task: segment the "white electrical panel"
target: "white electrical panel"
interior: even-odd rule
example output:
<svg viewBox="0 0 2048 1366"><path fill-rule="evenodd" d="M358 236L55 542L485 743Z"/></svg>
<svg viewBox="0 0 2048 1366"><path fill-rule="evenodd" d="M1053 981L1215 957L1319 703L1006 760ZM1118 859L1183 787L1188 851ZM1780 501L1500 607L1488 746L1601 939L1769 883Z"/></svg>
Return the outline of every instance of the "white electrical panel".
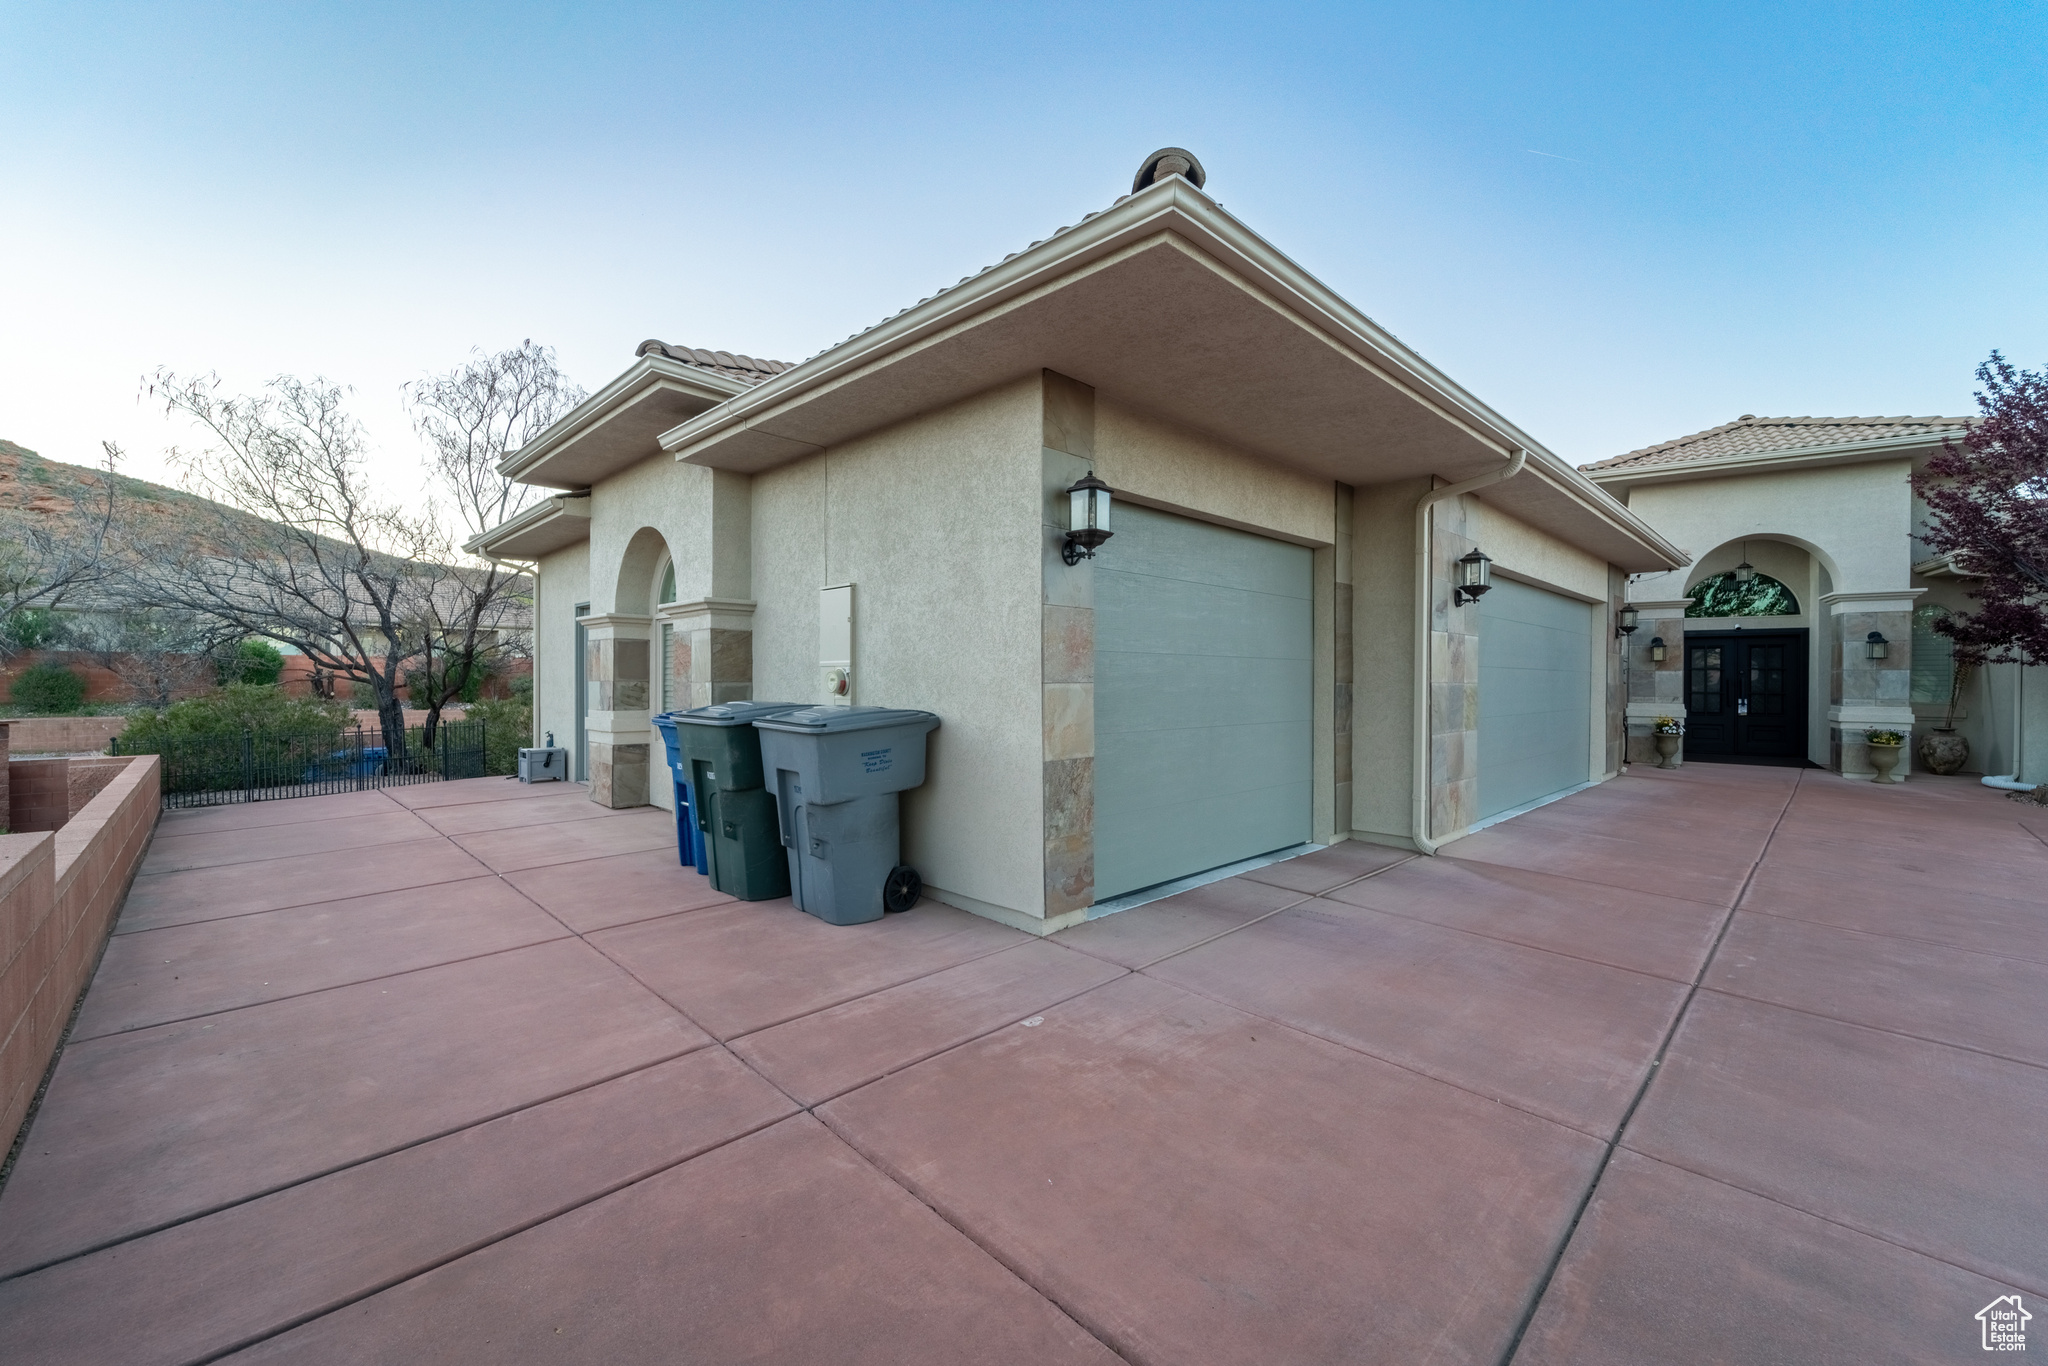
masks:
<svg viewBox="0 0 2048 1366"><path fill-rule="evenodd" d="M820 665L824 698L831 705L851 705L853 701L853 584L822 588L820 592Z"/></svg>

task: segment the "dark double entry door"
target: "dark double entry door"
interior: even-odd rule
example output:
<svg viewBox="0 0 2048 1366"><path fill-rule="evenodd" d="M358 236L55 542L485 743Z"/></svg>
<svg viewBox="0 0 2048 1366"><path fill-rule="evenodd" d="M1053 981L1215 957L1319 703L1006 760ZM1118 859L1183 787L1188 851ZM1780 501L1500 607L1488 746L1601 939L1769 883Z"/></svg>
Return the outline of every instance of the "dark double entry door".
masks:
<svg viewBox="0 0 2048 1366"><path fill-rule="evenodd" d="M1801 762L1806 758L1808 642L1806 629L1782 632L1689 633L1685 636L1687 707L1684 753L1688 758Z"/></svg>

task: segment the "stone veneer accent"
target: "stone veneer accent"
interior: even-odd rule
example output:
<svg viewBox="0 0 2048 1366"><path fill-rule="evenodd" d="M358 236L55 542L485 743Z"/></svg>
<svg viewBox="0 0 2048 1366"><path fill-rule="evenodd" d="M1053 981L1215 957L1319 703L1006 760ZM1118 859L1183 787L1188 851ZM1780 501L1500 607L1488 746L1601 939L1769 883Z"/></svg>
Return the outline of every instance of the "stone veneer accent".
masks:
<svg viewBox="0 0 2048 1366"><path fill-rule="evenodd" d="M649 800L651 695L650 618L616 614L583 617L587 643L585 667L588 693L589 797L600 805L617 808L646 805Z"/></svg>
<svg viewBox="0 0 2048 1366"><path fill-rule="evenodd" d="M1439 841L1467 829L1476 817L1478 794L1479 641L1476 605L1454 607L1451 600L1458 573L1454 562L1476 547L1463 498L1450 498L1434 505L1430 555L1431 653L1430 663L1431 717L1429 837Z"/></svg>
<svg viewBox="0 0 2048 1366"><path fill-rule="evenodd" d="M661 662L669 682L668 696L672 710L686 710L727 702L752 700L753 685L753 617L757 604L744 600L706 599L692 602L665 604L656 611L656 622L669 628L669 657Z"/></svg>
<svg viewBox="0 0 2048 1366"><path fill-rule="evenodd" d="M1872 729L1894 729L1907 736L1894 777L1903 778L1912 770L1914 715L1911 704L1911 622L1914 600L1926 590L1904 590L1892 592L1840 592L1821 595L1831 619L1829 737L1830 766L1847 777L1870 778L1876 772L1869 760L1865 732ZM1887 656L1882 662L1868 659L1867 635L1875 630L1887 637Z"/></svg>
<svg viewBox="0 0 2048 1366"><path fill-rule="evenodd" d="M1094 901L1093 831L1094 697L1094 618L1092 561L1067 567L1061 556L1068 517L1067 487L1094 467L1094 389L1050 370L1043 372L1042 653L1044 913L1047 932L1081 920Z"/></svg>
<svg viewBox="0 0 2048 1366"><path fill-rule="evenodd" d="M1657 764L1653 726L1658 717L1671 716L1682 722L1687 716L1685 682L1685 610L1692 598L1671 600L1639 601L1633 604L1639 613L1638 630L1623 643L1628 662L1628 695L1626 718L1628 736L1627 759L1629 763ZM1658 664L1651 660L1651 639L1661 637L1667 646L1665 662ZM1683 744L1674 761L1683 764Z"/></svg>

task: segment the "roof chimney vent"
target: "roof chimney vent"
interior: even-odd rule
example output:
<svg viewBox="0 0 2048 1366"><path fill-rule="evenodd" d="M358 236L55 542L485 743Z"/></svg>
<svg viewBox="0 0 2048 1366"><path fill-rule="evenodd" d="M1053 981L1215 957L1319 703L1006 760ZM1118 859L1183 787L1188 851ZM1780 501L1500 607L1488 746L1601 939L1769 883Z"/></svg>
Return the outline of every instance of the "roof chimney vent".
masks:
<svg viewBox="0 0 2048 1366"><path fill-rule="evenodd" d="M1134 180L1131 193L1135 194L1159 180L1176 174L1185 178L1197 189L1204 187L1206 177L1203 167L1193 153L1180 148L1168 147L1154 152L1143 163Z"/></svg>

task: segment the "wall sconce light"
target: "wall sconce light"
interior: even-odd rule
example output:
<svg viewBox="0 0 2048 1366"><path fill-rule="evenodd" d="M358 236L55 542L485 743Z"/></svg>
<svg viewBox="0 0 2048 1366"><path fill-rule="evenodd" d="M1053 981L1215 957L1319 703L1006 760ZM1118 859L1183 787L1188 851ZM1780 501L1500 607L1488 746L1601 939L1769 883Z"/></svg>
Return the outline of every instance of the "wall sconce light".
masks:
<svg viewBox="0 0 2048 1366"><path fill-rule="evenodd" d="M1090 471L1068 489L1070 500L1070 520L1061 557L1068 566L1077 565L1082 558L1093 558L1096 549L1110 538L1109 517L1112 498L1111 490Z"/></svg>
<svg viewBox="0 0 2048 1366"><path fill-rule="evenodd" d="M1868 657L1873 660L1881 660L1887 657L1888 640L1880 632L1873 630L1866 637Z"/></svg>
<svg viewBox="0 0 2048 1366"><path fill-rule="evenodd" d="M1653 662L1658 663L1664 662L1666 658L1666 646L1662 636L1653 637L1650 643L1650 657Z"/></svg>
<svg viewBox="0 0 2048 1366"><path fill-rule="evenodd" d="M1475 548L1456 562L1459 572L1459 581L1454 588L1453 597L1454 605L1460 606L1475 602L1490 589L1490 558Z"/></svg>
<svg viewBox="0 0 2048 1366"><path fill-rule="evenodd" d="M1632 605L1623 605L1618 614L1617 633L1623 636L1632 635L1638 628L1639 613L1637 608Z"/></svg>

